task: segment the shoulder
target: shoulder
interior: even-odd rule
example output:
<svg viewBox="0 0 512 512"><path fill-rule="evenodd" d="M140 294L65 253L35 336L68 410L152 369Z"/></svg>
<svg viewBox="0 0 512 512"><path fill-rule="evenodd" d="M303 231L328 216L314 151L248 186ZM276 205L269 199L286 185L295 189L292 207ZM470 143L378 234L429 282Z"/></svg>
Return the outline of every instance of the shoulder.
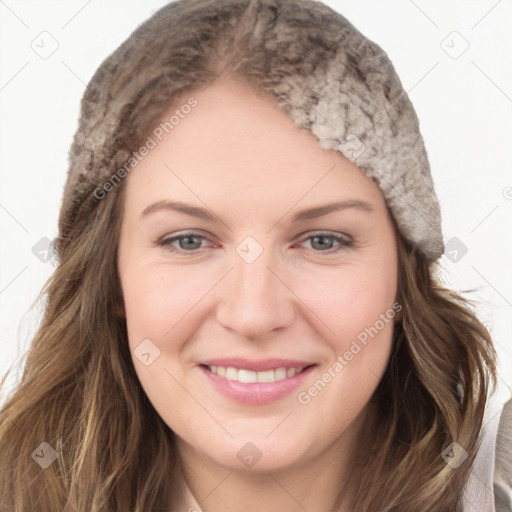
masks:
<svg viewBox="0 0 512 512"><path fill-rule="evenodd" d="M496 512L512 512L512 397L504 404L500 417L496 440L496 445L494 477L493 481L495 505Z"/></svg>

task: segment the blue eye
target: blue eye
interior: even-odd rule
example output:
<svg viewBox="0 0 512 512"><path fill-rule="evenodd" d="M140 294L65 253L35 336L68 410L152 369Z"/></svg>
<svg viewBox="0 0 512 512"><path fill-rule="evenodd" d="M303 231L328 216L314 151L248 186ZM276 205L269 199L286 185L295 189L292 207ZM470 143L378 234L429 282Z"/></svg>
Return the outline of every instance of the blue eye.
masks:
<svg viewBox="0 0 512 512"><path fill-rule="evenodd" d="M171 251L175 251L192 252L196 251L202 248L201 246L202 242L208 239L204 236L200 235L197 233L192 232L170 237L166 237L162 239L157 242L158 245L166 248ZM177 241L178 246L175 245Z"/></svg>
<svg viewBox="0 0 512 512"><path fill-rule="evenodd" d="M203 243L209 241L207 237L196 232L188 232L170 237L164 237L156 242L156 244L172 252L191 253L195 253L206 247ZM310 248L315 252L332 253L355 246L353 241L350 237L336 235L329 233L317 233L305 238L299 243L303 245L306 241L310 243Z"/></svg>
<svg viewBox="0 0 512 512"><path fill-rule="evenodd" d="M351 247L354 245L353 240L348 238L335 235L327 233L318 233L304 239L303 242L310 241L312 249L316 252L336 252L336 251Z"/></svg>

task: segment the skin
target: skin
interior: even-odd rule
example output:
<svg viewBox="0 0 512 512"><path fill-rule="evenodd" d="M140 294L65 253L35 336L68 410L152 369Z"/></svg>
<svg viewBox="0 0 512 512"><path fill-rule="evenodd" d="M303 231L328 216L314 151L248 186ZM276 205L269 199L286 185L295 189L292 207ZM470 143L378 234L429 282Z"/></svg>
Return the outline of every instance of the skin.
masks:
<svg viewBox="0 0 512 512"><path fill-rule="evenodd" d="M133 363L144 390L160 416L176 434L178 451L187 483L205 512L240 510L250 511L346 510L346 495L339 496L352 457L357 456L357 435L364 426L366 407L388 363L392 340L393 320L382 328L307 405L296 397L326 373L359 335L394 305L397 288L396 234L380 188L339 152L324 150L309 131L299 129L277 105L232 79L222 79L194 95L199 104L127 176L118 261L131 353L146 338L161 352L148 367L133 355ZM317 364L300 389L268 405L241 404L218 393L198 365L203 361L214 357L292 358ZM347 208L315 218L292 222L294 214L306 208L349 199L367 203L371 209ZM179 201L207 209L214 217L213 222L164 208L142 215L148 206L163 200ZM264 251L249 265L235 250L246 236L252 236ZM192 229L207 239L192 239L200 249L187 254L187 238L166 247L157 242ZM249 469L236 455L247 442L253 442L263 457ZM325 231L342 238L342 244L331 238L319 240L311 238ZM353 246L341 245L351 239Z"/></svg>

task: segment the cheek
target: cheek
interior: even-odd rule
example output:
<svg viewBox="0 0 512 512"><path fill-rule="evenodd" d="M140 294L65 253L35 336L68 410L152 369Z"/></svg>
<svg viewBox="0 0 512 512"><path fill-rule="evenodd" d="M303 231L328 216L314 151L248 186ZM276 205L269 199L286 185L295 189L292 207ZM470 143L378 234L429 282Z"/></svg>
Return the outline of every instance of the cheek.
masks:
<svg viewBox="0 0 512 512"><path fill-rule="evenodd" d="M322 270L304 281L298 296L307 297L307 305L321 321L321 331L330 355L318 373L312 387L304 390L298 401L304 404L314 401L321 414L333 414L342 422L358 413L374 392L386 368L391 350L395 318L401 306L395 302L397 283L396 261L391 250L389 261L361 262L340 267L328 275ZM337 413L331 406L341 398L344 405Z"/></svg>
<svg viewBox="0 0 512 512"><path fill-rule="evenodd" d="M395 302L396 286L396 276L391 268L386 272L379 272L375 267L362 267L339 270L328 279L316 279L305 282L301 290L301 296L308 297L307 305L321 319L324 344L328 345L330 357L324 363L308 386L300 390L297 399L303 407L302 411L315 410L317 416L331 419L341 429L346 428L363 409L376 389L387 366L392 346L394 321L402 306Z"/></svg>
<svg viewBox="0 0 512 512"><path fill-rule="evenodd" d="M194 405L178 383L183 381L184 375L183 369L180 365L180 352L193 333L197 316L197 305L201 298L211 287L207 276L202 272L200 280L197 272L171 271L167 265L149 265L123 267L122 287L125 306L129 345L135 370L139 380L148 398L167 424L174 428L178 417L178 425L186 423L188 416L183 412ZM144 360L144 355L149 353L148 360ZM169 412L183 411L176 415Z"/></svg>
<svg viewBox="0 0 512 512"><path fill-rule="evenodd" d="M206 272L190 272L170 271L164 264L150 268L144 268L126 272L127 277L123 282L123 293L125 304L127 326L130 334L130 342L131 346L140 337L151 339L163 349L166 341L175 337L171 334L180 330L182 320L185 319L215 282L215 277Z"/></svg>
<svg viewBox="0 0 512 512"><path fill-rule="evenodd" d="M361 334L360 338L364 338L364 333L375 325L379 331L390 331L385 327L391 324L396 312L392 307L395 301L396 289L396 272L391 268L381 272L379 268L371 266L356 265L339 269L328 274L324 273L318 273L309 277L301 282L298 295L305 298L306 306L312 310L323 324L326 337L338 345L340 350L345 348L347 342Z"/></svg>

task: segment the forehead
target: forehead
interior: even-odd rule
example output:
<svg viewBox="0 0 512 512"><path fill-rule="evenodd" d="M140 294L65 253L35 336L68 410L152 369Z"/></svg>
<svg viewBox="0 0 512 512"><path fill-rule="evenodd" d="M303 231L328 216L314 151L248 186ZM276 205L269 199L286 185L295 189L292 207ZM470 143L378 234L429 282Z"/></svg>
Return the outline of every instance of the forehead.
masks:
<svg viewBox="0 0 512 512"><path fill-rule="evenodd" d="M150 133L154 146L128 176L128 201L139 203L142 210L146 201L186 197L190 199L207 198L212 201L222 196L222 201L239 202L239 207L249 208L248 199L259 200L259 207L271 208L277 205L290 206L304 196L313 201L328 199L362 199L381 207L385 206L379 188L340 153L323 149L316 138L307 130L298 128L290 118L272 99L259 95L246 85L231 79L223 79L213 83L204 90L185 95L162 116L159 130ZM195 100L194 108L180 109L191 97ZM174 117L172 126L168 121L174 113Z"/></svg>

